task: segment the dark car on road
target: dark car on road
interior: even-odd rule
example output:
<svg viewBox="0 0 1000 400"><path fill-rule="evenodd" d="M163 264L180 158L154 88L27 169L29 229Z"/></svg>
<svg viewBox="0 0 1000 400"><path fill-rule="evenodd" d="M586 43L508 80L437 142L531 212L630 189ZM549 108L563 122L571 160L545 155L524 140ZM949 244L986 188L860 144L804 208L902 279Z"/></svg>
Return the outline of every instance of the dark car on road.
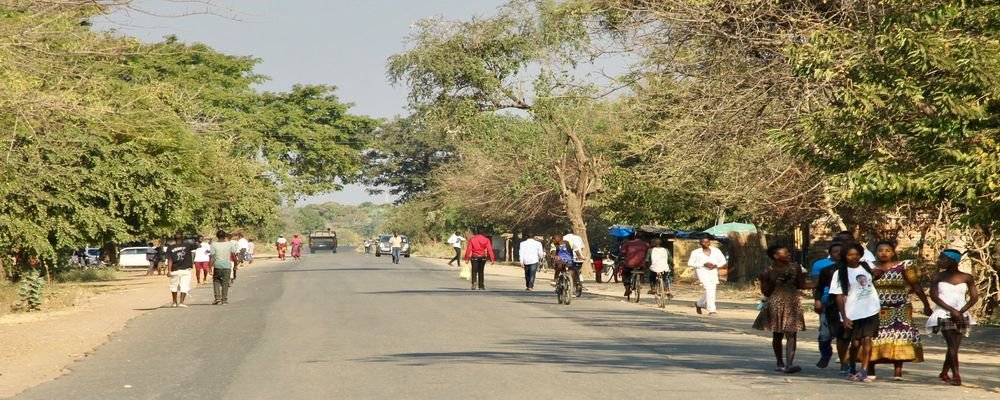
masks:
<svg viewBox="0 0 1000 400"><path fill-rule="evenodd" d="M337 253L338 242L336 232L331 230L321 231L314 232L309 235L309 242L308 242L310 253L315 253L318 251L332 251L333 253Z"/></svg>

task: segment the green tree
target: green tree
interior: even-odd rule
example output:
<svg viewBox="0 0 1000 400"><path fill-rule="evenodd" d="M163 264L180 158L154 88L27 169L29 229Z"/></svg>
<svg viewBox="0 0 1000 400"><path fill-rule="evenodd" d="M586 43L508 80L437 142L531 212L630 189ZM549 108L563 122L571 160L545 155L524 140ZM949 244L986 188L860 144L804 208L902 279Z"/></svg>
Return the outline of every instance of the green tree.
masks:
<svg viewBox="0 0 1000 400"><path fill-rule="evenodd" d="M808 40L788 48L795 71L814 85L807 110L800 123L780 131L780 137L808 161L836 177L838 195L854 203L887 206L907 204L922 208L941 205L956 215L978 251L973 253L986 303L983 310L989 313L996 309L1000 267L994 256L1000 250L994 242L1000 210L1000 68L1000 4L984 1L954 2L944 1L917 2L885 1L877 8L856 11L849 20L815 31Z"/></svg>
<svg viewBox="0 0 1000 400"><path fill-rule="evenodd" d="M555 210L569 221L575 231L587 240L585 214L593 195L600 190L601 158L590 145L590 138L608 134L608 126L600 115L604 108L591 102L589 90L576 85L571 73L564 69L576 62L574 51L580 48L578 41L586 38L581 29L558 18L549 18L557 8L548 2L514 1L504 6L496 16L457 22L430 20L420 22L411 38L411 49L389 58L389 76L392 83L405 83L410 90L410 102L423 118L431 118L436 129L462 138L457 157L464 161L439 178L451 181L451 194L465 197L461 203L487 205L487 211L476 212L479 222L495 220L514 222ZM535 129L515 129L512 136L493 126L521 126L524 121ZM522 121L497 114L512 110L528 116ZM520 160L515 168L481 169L483 165L497 166ZM483 172L501 170L508 174L500 176L482 176ZM540 72L529 70L531 65L543 65ZM531 143L524 148L514 147L510 143ZM509 189L500 197L494 187ZM547 150L556 151L547 155L534 153ZM556 201L553 205L539 202L546 199Z"/></svg>

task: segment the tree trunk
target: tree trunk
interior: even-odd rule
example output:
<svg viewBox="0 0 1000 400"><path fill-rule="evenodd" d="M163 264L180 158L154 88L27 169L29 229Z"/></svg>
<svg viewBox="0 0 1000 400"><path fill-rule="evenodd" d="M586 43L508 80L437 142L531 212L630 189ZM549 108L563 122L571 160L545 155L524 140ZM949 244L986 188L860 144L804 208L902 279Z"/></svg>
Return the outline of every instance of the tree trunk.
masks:
<svg viewBox="0 0 1000 400"><path fill-rule="evenodd" d="M583 217L584 209L583 202L576 199L575 195L568 198L565 206L566 212L571 224L573 232L579 235L583 240L584 245L581 252L586 260L581 271L581 275L589 278L594 276L593 264L590 260L589 239L586 224Z"/></svg>

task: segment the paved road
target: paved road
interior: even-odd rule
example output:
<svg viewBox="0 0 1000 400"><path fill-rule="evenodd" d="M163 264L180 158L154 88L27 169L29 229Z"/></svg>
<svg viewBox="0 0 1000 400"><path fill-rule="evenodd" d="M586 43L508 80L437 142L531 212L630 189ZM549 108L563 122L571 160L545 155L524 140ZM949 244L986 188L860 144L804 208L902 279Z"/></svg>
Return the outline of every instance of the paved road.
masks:
<svg viewBox="0 0 1000 400"><path fill-rule="evenodd" d="M517 279L490 277L487 292L469 292L466 282L455 279L455 272L414 258L393 266L388 259L346 253L309 255L302 261L256 266L243 272L227 306L211 306L208 288L196 289L189 309L158 309L136 319L91 356L71 366L71 374L23 393L18 399L439 399L601 399L669 397L765 399L781 398L907 398L945 395L958 398L995 398L996 394L973 388L954 388L932 383L848 383L837 377L835 371L821 371L807 365L815 359L815 349L803 349L805 372L791 377L769 371L773 364L768 339L729 330L710 319L665 313L587 294L570 306L559 306L549 291L526 293ZM929 377L935 367L925 364L910 375L913 380Z"/></svg>

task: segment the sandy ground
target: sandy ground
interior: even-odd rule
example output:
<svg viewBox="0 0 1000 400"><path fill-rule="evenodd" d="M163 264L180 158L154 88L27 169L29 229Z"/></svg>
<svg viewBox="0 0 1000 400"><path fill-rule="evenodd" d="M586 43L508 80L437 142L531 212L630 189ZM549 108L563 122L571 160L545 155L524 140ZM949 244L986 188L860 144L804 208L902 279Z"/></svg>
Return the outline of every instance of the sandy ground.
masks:
<svg viewBox="0 0 1000 400"><path fill-rule="evenodd" d="M82 284L99 288L98 294L78 299L76 307L47 312L11 314L0 317L0 341L3 345L3 350L0 354L0 398L6 398L37 385L54 379L68 372L67 366L76 360L87 357L89 353L107 341L111 335L123 329L130 320L149 311L168 306L171 302L168 287L168 279L164 276L145 276L145 271L131 270L120 273L121 278L117 281ZM192 296L211 296L210 291L193 291ZM270 261L256 261L257 265Z"/></svg>

